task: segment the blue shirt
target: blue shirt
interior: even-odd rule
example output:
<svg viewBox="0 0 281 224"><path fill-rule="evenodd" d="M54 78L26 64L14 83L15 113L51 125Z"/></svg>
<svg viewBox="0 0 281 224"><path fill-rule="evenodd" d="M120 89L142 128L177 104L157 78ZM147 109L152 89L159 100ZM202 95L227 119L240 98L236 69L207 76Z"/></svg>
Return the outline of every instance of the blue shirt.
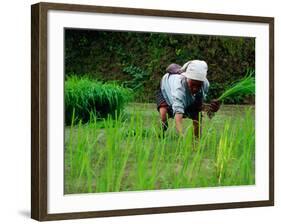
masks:
<svg viewBox="0 0 281 224"><path fill-rule="evenodd" d="M192 107L198 99L199 100L204 100L206 97L209 87L209 81L206 79L203 83L202 87L199 92L195 95L192 95L187 84L187 79L184 75L178 74L172 74L166 73L163 77L161 81L161 90L164 98L167 104L172 107L173 112L174 116L177 113L186 114L188 115L193 112L194 107L193 109Z"/></svg>

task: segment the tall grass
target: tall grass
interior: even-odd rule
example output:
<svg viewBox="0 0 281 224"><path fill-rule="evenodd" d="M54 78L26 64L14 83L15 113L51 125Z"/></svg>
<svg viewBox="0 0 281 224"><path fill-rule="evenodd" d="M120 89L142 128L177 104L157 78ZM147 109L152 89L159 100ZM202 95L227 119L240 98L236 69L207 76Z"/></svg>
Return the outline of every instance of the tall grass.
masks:
<svg viewBox="0 0 281 224"><path fill-rule="evenodd" d="M219 114L212 120L202 120L203 130L200 141L194 146L192 123L186 120L184 138L178 137L175 133L174 121L170 126L164 139L160 132L158 116L148 115L148 110L137 108L132 109L129 114L118 114L114 120L110 116L99 121L93 116L87 125L81 122L77 125L72 124L69 128L66 140L65 163L65 175L66 182L65 193L106 192L141 190L166 189L197 187L207 187L255 184L254 168L255 142L253 110L250 106L248 109L238 109L239 116L235 117Z"/></svg>
<svg viewBox="0 0 281 224"><path fill-rule="evenodd" d="M78 77L74 75L73 76L69 76L65 82L65 121L67 125L71 125L73 112L75 109L75 116L77 119L73 122L76 123L79 119L83 123L88 122L90 118L90 114L93 113L98 117L106 117L109 115L114 115L115 111L120 112L123 108L132 98L132 94L131 90L122 87L114 83L104 83L91 79L87 77Z"/></svg>

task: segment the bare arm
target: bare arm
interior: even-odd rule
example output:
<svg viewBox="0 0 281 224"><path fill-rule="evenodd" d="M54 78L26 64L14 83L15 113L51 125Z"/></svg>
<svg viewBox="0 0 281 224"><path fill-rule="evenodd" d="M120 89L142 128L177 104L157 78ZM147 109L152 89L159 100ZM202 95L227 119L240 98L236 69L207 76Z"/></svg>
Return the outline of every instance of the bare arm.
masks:
<svg viewBox="0 0 281 224"><path fill-rule="evenodd" d="M200 128L199 125L199 112L197 115L193 120L193 129L194 133L193 131L195 138L199 139L198 138L201 136L202 132L202 118L201 116L200 123Z"/></svg>
<svg viewBox="0 0 281 224"><path fill-rule="evenodd" d="M179 113L176 113L175 116L176 128L179 135L182 135L183 134L182 125L183 114Z"/></svg>
<svg viewBox="0 0 281 224"><path fill-rule="evenodd" d="M197 139L201 136L202 130L202 118L201 120L200 129L199 126L199 116L196 116L195 120L194 118L193 121L193 132L196 139L197 137ZM182 126L183 114L177 113L175 115L176 128L179 135L183 135L183 130Z"/></svg>

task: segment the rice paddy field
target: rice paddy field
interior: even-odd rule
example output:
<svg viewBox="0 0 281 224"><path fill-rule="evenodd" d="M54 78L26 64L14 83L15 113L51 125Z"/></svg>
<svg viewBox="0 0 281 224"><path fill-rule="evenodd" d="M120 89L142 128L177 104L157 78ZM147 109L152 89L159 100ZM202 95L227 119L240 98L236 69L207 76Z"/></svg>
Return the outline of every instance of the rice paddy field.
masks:
<svg viewBox="0 0 281 224"><path fill-rule="evenodd" d="M155 104L131 103L126 106L123 112L118 115L116 120L111 117L97 119L94 115L88 123L74 122L65 127L65 194L107 192L133 191L163 189L192 188L244 185L255 185L255 106L243 105L222 105L221 108L211 120L203 112L203 118L201 123L203 130L199 140L193 139L192 121L184 118L184 128L185 132L183 138L177 135L173 118L169 120L169 128L163 137L160 128L160 120Z"/></svg>

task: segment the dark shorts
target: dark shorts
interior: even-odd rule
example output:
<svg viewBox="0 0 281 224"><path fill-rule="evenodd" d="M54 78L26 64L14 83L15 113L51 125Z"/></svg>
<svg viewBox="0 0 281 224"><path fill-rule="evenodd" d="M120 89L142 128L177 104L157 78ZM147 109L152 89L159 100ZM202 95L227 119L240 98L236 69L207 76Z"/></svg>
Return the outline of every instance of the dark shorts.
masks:
<svg viewBox="0 0 281 224"><path fill-rule="evenodd" d="M158 89L156 92L156 102L158 112L160 109L160 107L166 107L168 112L168 117L170 118L174 118L174 115L172 107L167 104L162 93L161 89ZM184 118L189 117L187 118L194 119L198 116L199 111L191 107L192 108L187 109L183 115Z"/></svg>
<svg viewBox="0 0 281 224"><path fill-rule="evenodd" d="M166 107L167 109L169 118L173 118L174 117L172 107L167 104L161 91L161 89L158 89L156 93L156 102L158 112L160 109L160 107Z"/></svg>

